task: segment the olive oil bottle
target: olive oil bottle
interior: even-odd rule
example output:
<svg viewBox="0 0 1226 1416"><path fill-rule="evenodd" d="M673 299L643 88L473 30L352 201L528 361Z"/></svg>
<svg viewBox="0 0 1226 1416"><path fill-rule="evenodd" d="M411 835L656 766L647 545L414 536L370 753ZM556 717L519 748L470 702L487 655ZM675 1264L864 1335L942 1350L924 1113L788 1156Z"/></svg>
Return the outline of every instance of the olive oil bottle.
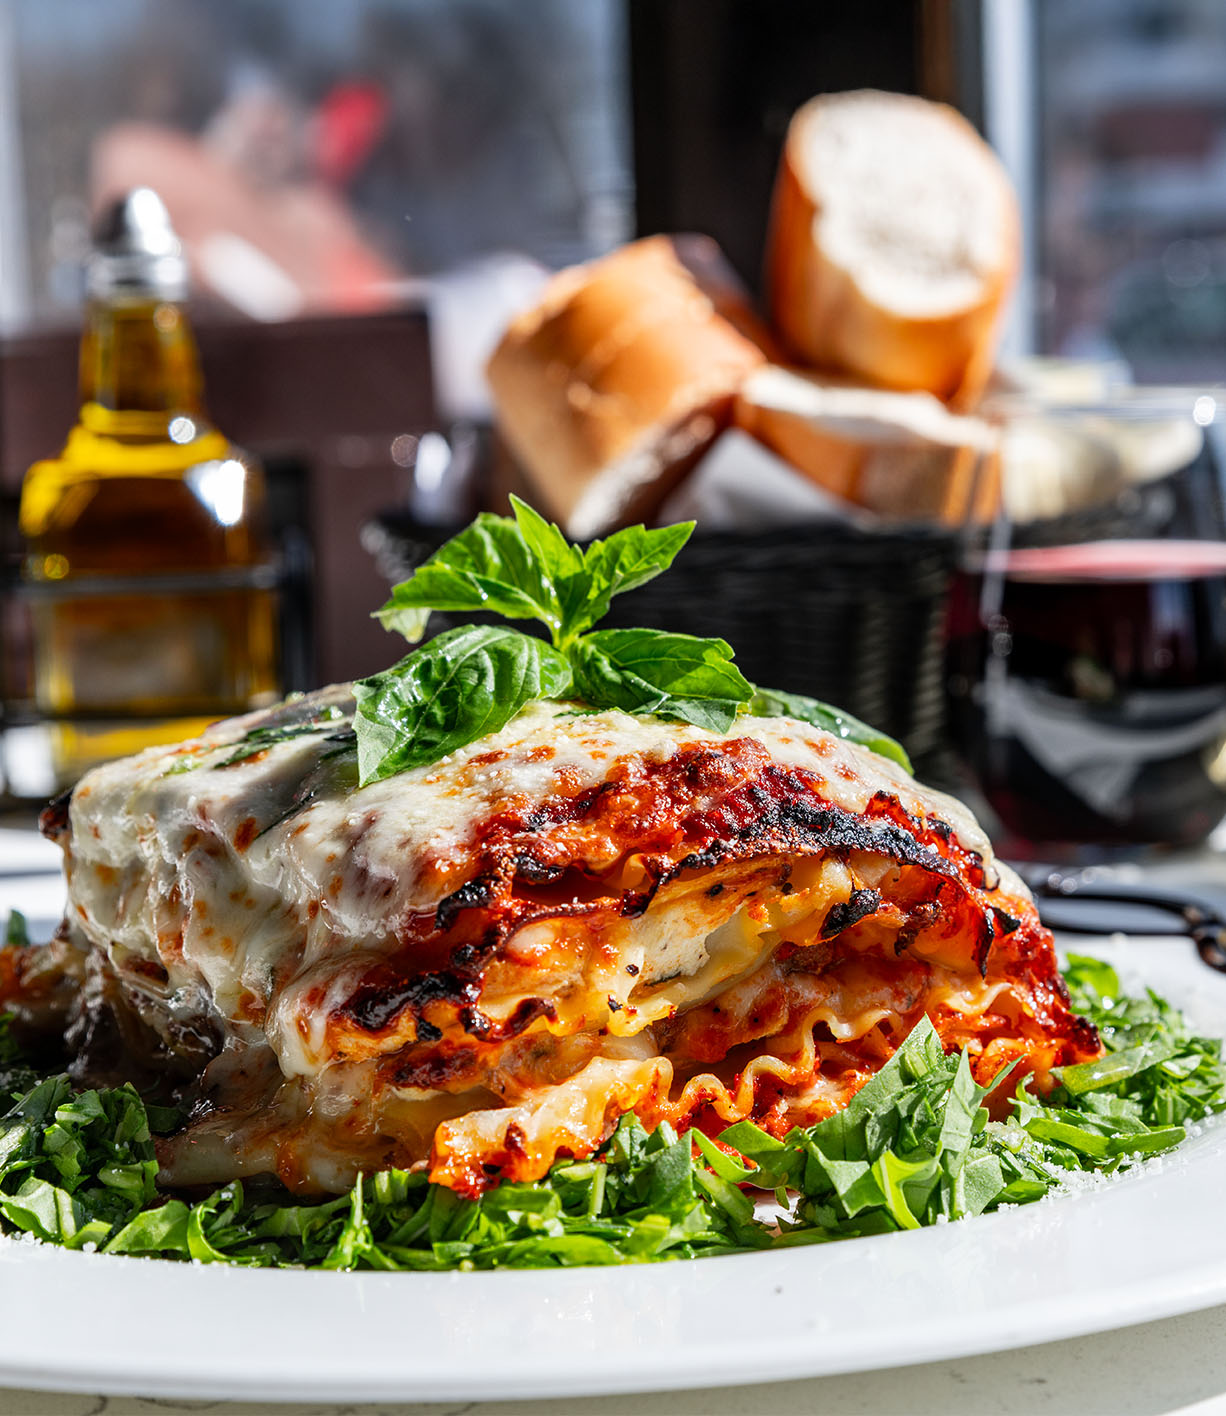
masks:
<svg viewBox="0 0 1226 1416"><path fill-rule="evenodd" d="M111 207L100 222L88 268L88 303L80 353L80 412L60 456L32 465L23 482L19 525L25 541L25 587L32 609L35 707L48 726L53 775L62 786L99 761L194 734L215 718L273 701L278 693L276 570L262 528L264 485L261 466L210 425L204 412L198 357L185 310L186 264L164 205L150 189L137 189Z"/></svg>

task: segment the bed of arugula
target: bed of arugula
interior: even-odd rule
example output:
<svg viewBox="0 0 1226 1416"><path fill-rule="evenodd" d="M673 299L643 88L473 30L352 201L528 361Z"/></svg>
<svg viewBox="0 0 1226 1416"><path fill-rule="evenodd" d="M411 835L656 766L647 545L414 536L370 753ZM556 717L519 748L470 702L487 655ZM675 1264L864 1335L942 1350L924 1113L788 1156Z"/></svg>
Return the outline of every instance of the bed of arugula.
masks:
<svg viewBox="0 0 1226 1416"><path fill-rule="evenodd" d="M1076 1007L1099 1026L1107 1051L1101 1061L1064 1068L1058 1089L1040 1104L1019 1085L1008 1121L991 1122L965 1056L946 1056L926 1019L841 1114L777 1140L747 1121L725 1130L717 1143L694 1131L679 1137L666 1124L651 1134L628 1115L593 1159L559 1162L540 1183L506 1183L473 1202L414 1174L395 1170L364 1177L348 1195L311 1204L230 1184L193 1201L159 1192L151 1129L175 1123L171 1114L145 1105L133 1088L75 1091L65 1075L37 1076L0 1025L0 1087L12 1103L0 1120L0 1230L75 1249L255 1266L435 1270L618 1264L745 1252L916 1228L1040 1199L1061 1186L1118 1171L1180 1144L1189 1127L1226 1106L1222 1042L1194 1036L1180 1013L1154 994L1123 996L1115 972L1104 963L1073 955L1066 974ZM772 1194L790 1217L772 1223L755 1214Z"/></svg>

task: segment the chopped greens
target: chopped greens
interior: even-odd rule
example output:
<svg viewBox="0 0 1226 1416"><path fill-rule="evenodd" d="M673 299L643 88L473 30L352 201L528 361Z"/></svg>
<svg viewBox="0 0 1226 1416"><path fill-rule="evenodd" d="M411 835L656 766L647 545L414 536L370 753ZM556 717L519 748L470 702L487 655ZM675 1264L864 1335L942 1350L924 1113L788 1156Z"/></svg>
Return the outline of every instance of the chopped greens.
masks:
<svg viewBox="0 0 1226 1416"><path fill-rule="evenodd" d="M303 695L291 695L277 712L277 720L261 723L250 729L235 743L227 745L232 749L220 761L204 744L191 747L163 772L163 776L179 775L207 766L214 769L224 769L246 762L272 746L301 737L327 734L327 739L345 742L344 752L353 747L352 733L344 726L345 714L338 706L328 705L314 711L304 718L297 706ZM335 750L324 757L336 755Z"/></svg>
<svg viewBox="0 0 1226 1416"><path fill-rule="evenodd" d="M0 1217L7 1227L33 1234L36 1238L76 1249L88 1243L99 1246L154 1199L157 1167L143 1102L131 1086L75 1093L65 1076L48 1077L17 1099L0 1122Z"/></svg>
<svg viewBox="0 0 1226 1416"><path fill-rule="evenodd" d="M579 697L588 709L616 708L686 722L712 731L727 732L742 712L787 713L869 747L910 768L900 745L854 718L808 698L755 689L734 665L732 648L722 640L647 629L594 630L615 596L644 584L668 568L691 535L693 522L656 529L633 526L580 549L522 500L512 496L513 518L483 513L399 584L376 618L414 644L422 639L431 613L493 613L512 620L539 620L549 632L549 646L518 630L463 627L438 636L387 671L356 684L359 708L356 722L361 785L428 763L502 726L532 698ZM495 724L489 715L493 684L514 660L518 691L497 701L507 709ZM468 645L473 635L499 635L497 653L475 668ZM517 670L535 656L540 682L532 689L531 675ZM421 684L444 684L442 691L425 694Z"/></svg>
<svg viewBox="0 0 1226 1416"><path fill-rule="evenodd" d="M730 1126L716 1141L696 1131L680 1137L665 1123L651 1134L630 1114L591 1160L560 1160L540 1183L505 1183L473 1202L428 1182L423 1174L392 1170L360 1178L349 1194L309 1204L228 1184L195 1203L158 1193L150 1124L176 1120L144 1106L132 1087L74 1093L66 1077L50 1076L24 1093L0 1120L0 1229L75 1248L254 1266L431 1270L619 1264L761 1250L911 1229L1036 1200L1081 1176L1115 1172L1180 1143L1191 1125L1226 1107L1226 1078L1220 1041L1195 1037L1178 1011L1152 993L1125 998L1113 970L1099 961L1072 955L1067 975L1075 1006L1099 1027L1107 1050L1102 1060L1064 1069L1057 1090L1040 1102L1018 1085L1009 1119L992 1122L965 1055L946 1055L927 1019L839 1114L777 1140L749 1121ZM771 1194L790 1212L776 1224L755 1216L755 1201ZM0 1060L14 1051L0 1020Z"/></svg>

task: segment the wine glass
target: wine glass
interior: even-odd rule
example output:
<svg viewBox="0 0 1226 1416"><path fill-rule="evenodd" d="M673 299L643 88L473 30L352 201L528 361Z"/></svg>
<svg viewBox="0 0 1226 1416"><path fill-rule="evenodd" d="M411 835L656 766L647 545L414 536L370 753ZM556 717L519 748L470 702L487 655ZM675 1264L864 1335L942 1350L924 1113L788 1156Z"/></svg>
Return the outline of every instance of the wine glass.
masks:
<svg viewBox="0 0 1226 1416"><path fill-rule="evenodd" d="M980 476L999 481L998 511L991 523L966 526L951 594L946 651L947 710L951 742L998 824L998 846L1020 859L1085 860L1156 847L1188 847L1204 841L1226 814L1226 506L1222 477L1223 401L1213 392L1150 389L1125 392L1097 405L1052 407L1024 399L1000 400L992 410L1001 431L1000 454L984 460Z"/></svg>

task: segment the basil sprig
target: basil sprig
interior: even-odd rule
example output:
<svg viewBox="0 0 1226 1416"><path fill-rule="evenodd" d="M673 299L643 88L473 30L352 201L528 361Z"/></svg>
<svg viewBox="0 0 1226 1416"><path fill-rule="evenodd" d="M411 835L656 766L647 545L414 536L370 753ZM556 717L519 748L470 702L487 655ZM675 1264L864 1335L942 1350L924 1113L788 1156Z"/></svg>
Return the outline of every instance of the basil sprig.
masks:
<svg viewBox="0 0 1226 1416"><path fill-rule="evenodd" d="M614 596L640 586L668 568L693 531L693 521L653 530L636 525L581 549L518 497L512 496L514 519L483 512L392 591L392 597L376 615L386 628L402 633L411 643L421 640L430 612L493 612L510 619L538 619L548 626L554 646L564 650L605 615Z"/></svg>
<svg viewBox="0 0 1226 1416"><path fill-rule="evenodd" d="M427 764L503 726L531 700L579 697L591 708L619 707L726 731L754 690L732 662L732 649L723 641L644 629L592 631L614 596L640 586L667 569L692 532L693 522L656 529L633 526L580 549L519 498L512 497L514 518L482 514L397 587L377 618L415 643L422 638L431 612L493 612L510 619L537 619L549 629L550 643L508 627L463 627L441 634L383 673L356 684L356 727L361 785Z"/></svg>
<svg viewBox="0 0 1226 1416"><path fill-rule="evenodd" d="M425 561L376 614L385 627L419 643L432 613L494 613L511 620L538 620L548 628L549 643L509 627L462 627L437 636L388 670L356 684L356 731L361 786L431 762L502 727L532 699L580 698L591 709L615 708L687 722L711 731L727 732L740 713L787 714L883 753L910 769L901 746L849 715L801 696L756 689L733 663L733 651L725 641L649 629L595 630L615 596L644 584L668 569L694 529L692 521L653 530L634 525L581 549L519 498L512 497L513 518L484 513Z"/></svg>

